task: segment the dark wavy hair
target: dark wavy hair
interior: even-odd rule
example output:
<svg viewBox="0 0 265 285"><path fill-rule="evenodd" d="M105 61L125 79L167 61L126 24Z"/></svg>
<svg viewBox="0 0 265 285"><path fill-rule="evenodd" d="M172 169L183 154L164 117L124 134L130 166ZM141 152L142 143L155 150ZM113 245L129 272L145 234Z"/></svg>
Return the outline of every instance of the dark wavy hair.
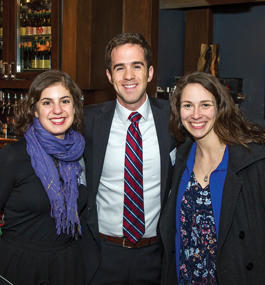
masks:
<svg viewBox="0 0 265 285"><path fill-rule="evenodd" d="M122 33L124 34L119 34L110 40L106 47L105 52L105 59L106 67L109 71L111 75L112 74L111 65L112 67L111 56L112 50L117 47L122 45L129 44L134 44L138 45L144 49L145 60L147 65L148 71L150 67L152 60L152 53L151 49L149 45L141 34L137 33Z"/></svg>
<svg viewBox="0 0 265 285"><path fill-rule="evenodd" d="M171 105L172 111L169 126L170 133L179 141L184 143L185 137L189 134L182 124L180 113L181 97L184 89L187 85L196 83L201 85L213 95L216 101L217 114L214 126L214 131L223 143L231 145L242 145L248 148L247 144L252 142L263 143L265 140L265 132L263 128L256 124L245 120L240 109L235 104L232 98L223 84L215 77L210 74L196 71L197 72L192 72L185 75L177 82L177 85L171 99Z"/></svg>
<svg viewBox="0 0 265 285"><path fill-rule="evenodd" d="M82 92L81 90L73 80L67 73L57 70L50 70L42 73L35 78L30 87L29 91L22 101L20 101L15 111L16 121L16 130L19 135L23 135L33 122L33 118L35 117L35 105L39 100L44 89L56 85L62 84L70 93L73 97L74 106L75 110L74 119L72 126L72 129L81 133L83 132L83 115Z"/></svg>

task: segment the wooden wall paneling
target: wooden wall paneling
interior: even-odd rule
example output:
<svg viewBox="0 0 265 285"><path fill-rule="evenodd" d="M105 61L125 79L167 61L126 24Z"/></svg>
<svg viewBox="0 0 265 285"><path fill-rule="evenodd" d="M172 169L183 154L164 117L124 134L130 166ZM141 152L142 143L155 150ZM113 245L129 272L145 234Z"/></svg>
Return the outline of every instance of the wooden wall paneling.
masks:
<svg viewBox="0 0 265 285"><path fill-rule="evenodd" d="M108 82L106 75L106 70L104 57L105 47L110 39L117 34L122 32L122 0L63 0L63 23L62 56L62 69L70 74L81 89L86 90L108 90L112 87ZM95 100L101 100L100 98Z"/></svg>
<svg viewBox="0 0 265 285"><path fill-rule="evenodd" d="M78 0L77 15L76 43L76 79L78 84L81 89L91 89L91 72L93 72L91 69L91 46L94 44L92 40L91 33L92 8L93 0Z"/></svg>
<svg viewBox="0 0 265 285"><path fill-rule="evenodd" d="M123 21L122 32L137 32L143 35L151 47L153 54L153 59L152 64L154 68L155 73L153 79L148 86L147 91L150 96L155 96L157 87L157 78L158 48L159 10L159 0L123 0Z"/></svg>
<svg viewBox="0 0 265 285"><path fill-rule="evenodd" d="M109 90L109 92L113 94L113 87L109 82L106 75L105 54L105 49L108 43L113 37L122 32L122 8L123 0L93 0L91 10L92 8L91 27L91 66L90 64L91 72L90 71L91 82L90 89L97 90Z"/></svg>
<svg viewBox="0 0 265 285"><path fill-rule="evenodd" d="M235 4L246 3L265 2L264 0L251 0L253 1L247 0L160 0L160 9L174 9L185 8L198 7L216 5Z"/></svg>
<svg viewBox="0 0 265 285"><path fill-rule="evenodd" d="M59 15L62 8L61 6L60 8L60 0L53 0L52 3L52 15L51 20L52 34L52 40L51 59L51 65L53 69L59 69L60 67L60 56L57 55L60 55L60 20L61 20ZM57 16L53 16L53 15L55 15Z"/></svg>
<svg viewBox="0 0 265 285"><path fill-rule="evenodd" d="M77 37L77 17L78 19L77 10L78 0L63 0L63 8L62 31L62 70L68 73L73 79L78 84L76 72L77 63L76 59L77 49L76 41ZM88 13L89 15L89 10Z"/></svg>
<svg viewBox="0 0 265 285"><path fill-rule="evenodd" d="M213 14L212 10L208 8L209 9L201 9L187 10L186 13L185 36L184 64L184 73L197 70L197 64L200 54L200 48L202 43L208 44L212 44L213 38Z"/></svg>

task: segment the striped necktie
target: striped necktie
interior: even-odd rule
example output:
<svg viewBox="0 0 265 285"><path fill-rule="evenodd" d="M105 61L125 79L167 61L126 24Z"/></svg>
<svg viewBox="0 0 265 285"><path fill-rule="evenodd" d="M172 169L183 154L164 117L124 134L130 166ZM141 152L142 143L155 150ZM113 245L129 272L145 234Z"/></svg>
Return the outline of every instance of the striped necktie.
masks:
<svg viewBox="0 0 265 285"><path fill-rule="evenodd" d="M142 115L137 112L132 112L128 118L131 122L127 132L125 154L124 188L124 200L123 223L123 232L124 236L128 238L135 245L143 235L145 231L144 207L143 198L143 178L142 171L143 167L142 158L142 139L140 131L138 125Z"/></svg>

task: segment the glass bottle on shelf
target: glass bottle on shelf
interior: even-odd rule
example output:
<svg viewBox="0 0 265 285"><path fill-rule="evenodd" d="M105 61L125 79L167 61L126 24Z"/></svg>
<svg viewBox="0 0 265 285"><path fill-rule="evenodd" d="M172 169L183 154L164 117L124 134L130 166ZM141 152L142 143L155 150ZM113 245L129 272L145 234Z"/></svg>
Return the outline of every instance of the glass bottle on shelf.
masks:
<svg viewBox="0 0 265 285"><path fill-rule="evenodd" d="M51 44L49 40L46 40L47 51L46 49L44 58L45 62L44 64L46 69L50 69L51 67Z"/></svg>
<svg viewBox="0 0 265 285"><path fill-rule="evenodd" d="M39 55L40 57L39 64L39 68L40 68L44 69L45 67L45 52L47 48L46 44L45 43L45 37L42 37L41 42L40 40L40 45L39 49L40 51Z"/></svg>
<svg viewBox="0 0 265 285"><path fill-rule="evenodd" d="M26 56L27 64L27 69L31 69L32 67L32 56L33 58L32 53L32 42L28 42L27 45L27 58Z"/></svg>
<svg viewBox="0 0 265 285"><path fill-rule="evenodd" d="M51 10L48 11L47 22L47 34L51 34Z"/></svg>
<svg viewBox="0 0 265 285"><path fill-rule="evenodd" d="M38 26L38 32L36 33L40 34L43 34L43 12L41 11L39 11L39 15Z"/></svg>
<svg viewBox="0 0 265 285"><path fill-rule="evenodd" d="M38 21L37 9L36 11L35 9L34 14L32 28L32 33L33 35L37 35Z"/></svg>
<svg viewBox="0 0 265 285"><path fill-rule="evenodd" d="M51 18L52 0L16 0L20 9L17 10L17 34L16 39L17 45L16 60L17 64L16 68L16 72L28 72L40 69L51 69L51 45L46 43L52 35L51 30ZM38 38L34 40L35 36Z"/></svg>
<svg viewBox="0 0 265 285"><path fill-rule="evenodd" d="M33 34L33 30L32 17L31 9L29 9L28 12L28 19L26 25L26 33L27 35L31 35Z"/></svg>
<svg viewBox="0 0 265 285"><path fill-rule="evenodd" d="M32 69L36 69L39 68L39 60L38 47L39 49L38 39L36 36L33 44L33 50L32 61L31 63Z"/></svg>
<svg viewBox="0 0 265 285"><path fill-rule="evenodd" d="M27 42L24 42L23 46L24 46L23 60L24 64L24 69L27 69L28 68L28 64L27 59L28 49Z"/></svg>
<svg viewBox="0 0 265 285"><path fill-rule="evenodd" d="M44 8L42 13L43 15L42 26L43 34L47 34L47 22L46 11Z"/></svg>
<svg viewBox="0 0 265 285"><path fill-rule="evenodd" d="M26 12L24 7L22 7L22 20L20 32L21 36L27 35L26 34L26 27L27 21Z"/></svg>

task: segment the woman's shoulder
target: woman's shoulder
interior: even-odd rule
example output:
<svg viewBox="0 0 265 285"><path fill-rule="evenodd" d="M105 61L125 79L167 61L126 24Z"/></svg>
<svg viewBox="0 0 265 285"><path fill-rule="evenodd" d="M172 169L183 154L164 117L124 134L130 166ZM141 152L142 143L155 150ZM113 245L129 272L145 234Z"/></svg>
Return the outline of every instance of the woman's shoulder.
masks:
<svg viewBox="0 0 265 285"><path fill-rule="evenodd" d="M1 160L4 156L6 159L17 158L18 158L27 154L26 149L26 141L24 138L10 144L6 144L1 150L0 148L0 156Z"/></svg>
<svg viewBox="0 0 265 285"><path fill-rule="evenodd" d="M239 170L253 164L262 162L264 165L265 161L265 144L261 144L253 142L254 143L247 144L247 147L239 145L236 145L228 146L229 152L229 162L233 167L235 169Z"/></svg>
<svg viewBox="0 0 265 285"><path fill-rule="evenodd" d="M247 146L237 145L229 145L229 152L235 154L236 154L239 156L244 155L248 156L265 155L265 144L255 143L257 142L253 142L251 143L245 145Z"/></svg>

